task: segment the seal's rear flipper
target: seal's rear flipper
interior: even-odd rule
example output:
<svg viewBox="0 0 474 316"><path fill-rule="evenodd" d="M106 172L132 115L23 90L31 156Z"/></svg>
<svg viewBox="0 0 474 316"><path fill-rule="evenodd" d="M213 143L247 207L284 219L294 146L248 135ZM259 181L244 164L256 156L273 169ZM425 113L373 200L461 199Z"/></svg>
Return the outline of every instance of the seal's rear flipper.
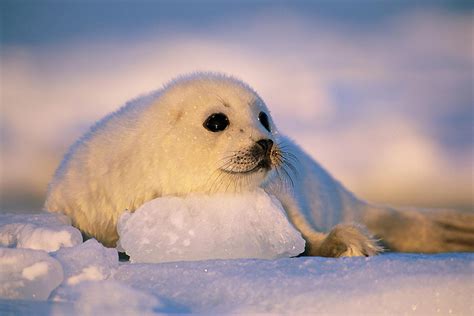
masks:
<svg viewBox="0 0 474 316"><path fill-rule="evenodd" d="M406 252L422 252L426 253L447 252L474 252L474 212L444 209L411 209L399 210L388 208L367 207L363 222L366 224L370 231L383 240L390 250Z"/></svg>

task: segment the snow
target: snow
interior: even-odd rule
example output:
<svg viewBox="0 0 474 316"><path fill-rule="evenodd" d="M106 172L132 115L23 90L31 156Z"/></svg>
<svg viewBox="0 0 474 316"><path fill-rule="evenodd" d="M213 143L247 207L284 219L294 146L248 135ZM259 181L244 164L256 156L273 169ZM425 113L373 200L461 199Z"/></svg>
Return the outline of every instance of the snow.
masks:
<svg viewBox="0 0 474 316"><path fill-rule="evenodd" d="M45 251L26 249L18 249L0 248L0 298L4 298L34 300L44 300L48 298L50 294L63 280L63 271L60 263L48 255Z"/></svg>
<svg viewBox="0 0 474 316"><path fill-rule="evenodd" d="M49 269L48 266L47 262L41 261L37 262L32 265L28 267L23 269L22 273L22 277L28 280L32 281L38 278L47 274Z"/></svg>
<svg viewBox="0 0 474 316"><path fill-rule="evenodd" d="M52 226L71 225L71 220L67 216L59 213L39 212L34 212L30 214L28 213L15 214L17 213L0 213L0 227L9 224L14 224L18 223L23 224L33 224L41 226Z"/></svg>
<svg viewBox="0 0 474 316"><path fill-rule="evenodd" d="M162 304L159 299L151 294L138 290L132 288L128 286L112 280L100 282L88 281L74 287L69 288L68 294L70 299L74 297L74 314L82 315L152 315L154 309L160 308Z"/></svg>
<svg viewBox="0 0 474 316"><path fill-rule="evenodd" d="M104 247L94 239L71 247L63 247L55 252L29 249L0 247L0 313L19 315L112 315L116 314L137 315L149 315L161 313L199 313L212 314L231 313L244 314L267 313L306 314L396 315L400 314L431 315L474 315L474 253L456 253L432 255L390 253L373 257L333 258L307 257L268 259L239 259L184 261L157 263L118 262L117 250ZM51 227L65 225L48 214L41 214L35 224L39 227ZM177 217L172 220L184 229L189 229L185 217ZM33 223L26 218L24 224ZM13 221L19 223L18 218Z"/></svg>
<svg viewBox="0 0 474 316"><path fill-rule="evenodd" d="M110 277L112 271L118 267L118 254L116 250L111 248L106 248L94 239L91 239L78 246L69 248L62 248L51 255L63 264L65 284L75 285L88 280L104 280Z"/></svg>
<svg viewBox="0 0 474 316"><path fill-rule="evenodd" d="M30 249L43 250L49 252L55 251L62 247L71 247L82 243L82 236L79 230L71 226L68 218L61 214L55 214L42 213L33 215L25 214L17 214L13 215L5 214L0 214L0 247L7 247L26 248Z"/></svg>
<svg viewBox="0 0 474 316"><path fill-rule="evenodd" d="M124 213L119 220L118 229L120 246L129 255L132 262L140 262L157 263L161 262L218 259L251 258L272 259L296 256L304 251L305 242L301 235L289 222L279 201L262 190L237 195L231 194L221 194L210 196L193 194L186 197L161 197L146 203L133 213Z"/></svg>
<svg viewBox="0 0 474 316"><path fill-rule="evenodd" d="M311 257L306 257L272 260L234 260L169 263L157 265L135 264L121 265L114 278L139 289L149 291L161 297L173 298L176 303L186 307L192 312L215 313L232 313L247 314L251 313L338 314L346 314L348 310L353 314L408 314L415 310L421 314L447 313L451 310L455 314L472 314L474 307L472 302L474 262L474 256L470 254L457 254L426 256L419 255L390 254L366 258L348 258L334 259Z"/></svg>

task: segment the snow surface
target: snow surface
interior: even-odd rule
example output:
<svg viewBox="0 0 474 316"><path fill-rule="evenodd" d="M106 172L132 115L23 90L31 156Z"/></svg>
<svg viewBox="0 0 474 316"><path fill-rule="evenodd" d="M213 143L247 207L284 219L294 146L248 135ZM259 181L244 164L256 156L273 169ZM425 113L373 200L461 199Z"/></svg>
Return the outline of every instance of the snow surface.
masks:
<svg viewBox="0 0 474 316"><path fill-rule="evenodd" d="M192 194L186 197L161 197L146 203L133 213L124 213L119 220L118 229L120 246L129 255L132 262L142 262L157 263L161 262L218 259L250 258L271 259L296 256L305 250L305 242L301 235L289 222L281 204L277 199L269 195L262 190L237 195L231 194L217 194L212 196Z"/></svg>
<svg viewBox="0 0 474 316"><path fill-rule="evenodd" d="M82 236L80 231L70 225L70 221L65 215L57 214L42 213L40 214L0 214L0 247L9 247L24 248L42 250L49 252L55 251L62 247L71 247L82 243Z"/></svg>
<svg viewBox="0 0 474 316"><path fill-rule="evenodd" d="M18 249L0 248L0 297L16 299L35 300L44 300L48 298L50 294L63 280L63 271L60 263L48 255L45 251L26 249Z"/></svg>
<svg viewBox="0 0 474 316"><path fill-rule="evenodd" d="M117 250L104 247L94 239L75 246L62 248L55 252L17 248L0 248L0 315L31 315L148 315L160 313L185 313L189 312L213 314L230 313L248 314L253 313L384 315L474 315L474 254L458 253L431 255L407 254L387 254L366 258L341 258L337 259L313 257L283 258L273 260L257 259L236 259L155 263L118 262ZM65 225L49 214L40 214L36 225L59 226ZM26 216L25 223L30 223Z"/></svg>
<svg viewBox="0 0 474 316"><path fill-rule="evenodd" d="M118 254L116 250L111 248L106 248L94 239L91 239L76 247L62 248L51 255L62 264L64 271L64 283L68 285L75 285L84 281L95 280L103 280L107 279L111 276L111 272L118 267ZM87 261L83 259L87 257Z"/></svg>

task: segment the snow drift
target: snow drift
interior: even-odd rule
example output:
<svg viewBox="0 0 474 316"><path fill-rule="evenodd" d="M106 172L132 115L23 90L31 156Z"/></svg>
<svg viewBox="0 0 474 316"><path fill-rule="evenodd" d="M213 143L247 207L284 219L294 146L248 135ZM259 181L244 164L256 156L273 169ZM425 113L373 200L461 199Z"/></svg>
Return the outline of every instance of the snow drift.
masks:
<svg viewBox="0 0 474 316"><path fill-rule="evenodd" d="M401 254L388 254L366 258L342 258L338 259L313 257L283 258L273 260L257 259L237 259L151 263L118 262L117 249L105 248L94 239L68 247L62 246L58 251L51 251L17 248L17 244L3 244L0 248L0 313L19 315L89 315L106 314L149 315L161 313L230 313L345 314L349 311L354 315L381 314L395 315L402 314L419 314L424 315L441 314L470 315L474 314L472 295L474 291L474 254L458 253L433 255ZM56 230L68 225L57 214L17 215L0 215L0 235L11 225L31 224L40 228L49 227L52 239Z"/></svg>

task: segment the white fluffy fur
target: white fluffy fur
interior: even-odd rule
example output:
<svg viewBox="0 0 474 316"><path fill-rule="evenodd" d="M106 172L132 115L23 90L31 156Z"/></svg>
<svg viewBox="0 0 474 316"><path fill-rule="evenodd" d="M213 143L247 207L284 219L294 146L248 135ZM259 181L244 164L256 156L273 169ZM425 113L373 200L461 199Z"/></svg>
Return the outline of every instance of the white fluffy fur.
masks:
<svg viewBox="0 0 474 316"><path fill-rule="evenodd" d="M45 206L46 210L66 213L71 217L74 225L108 246L114 246L117 239L116 226L118 217L125 209L134 210L147 201L163 195L185 195L191 192L209 193L226 191L235 192L262 187L281 201L293 224L300 230L307 241L307 254L330 256L355 256L376 254L381 249L363 226L346 224L356 222L366 225L372 234L383 238L390 249L406 251L427 251L474 250L474 217L472 213L464 214L452 211L439 216L421 212L398 211L388 208L372 206L356 198L289 139L279 134L270 117L271 132L267 131L258 120L259 111L269 112L263 100L248 86L239 80L219 74L199 73L177 79L156 92L133 101L99 122L73 146L64 159L51 183ZM275 141L274 151L281 151L295 169L260 171L244 175L231 175L218 171L233 152L250 149L258 140L267 138ZM225 113L231 122L228 128L220 133L208 132L202 124L209 115L217 112Z"/></svg>

